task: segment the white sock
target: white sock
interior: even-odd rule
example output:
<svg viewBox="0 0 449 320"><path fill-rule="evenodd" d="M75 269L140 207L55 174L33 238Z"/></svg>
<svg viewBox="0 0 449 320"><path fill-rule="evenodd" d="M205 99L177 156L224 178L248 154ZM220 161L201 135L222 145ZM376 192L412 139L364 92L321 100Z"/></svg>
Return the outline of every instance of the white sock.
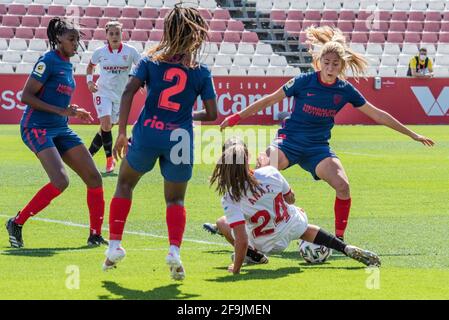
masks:
<svg viewBox="0 0 449 320"><path fill-rule="evenodd" d="M170 245L169 252L169 253L176 254L178 256L180 256L180 249L179 247L174 245Z"/></svg>
<svg viewBox="0 0 449 320"><path fill-rule="evenodd" d="M109 250L114 250L120 247L121 245L121 240L110 240L109 243Z"/></svg>

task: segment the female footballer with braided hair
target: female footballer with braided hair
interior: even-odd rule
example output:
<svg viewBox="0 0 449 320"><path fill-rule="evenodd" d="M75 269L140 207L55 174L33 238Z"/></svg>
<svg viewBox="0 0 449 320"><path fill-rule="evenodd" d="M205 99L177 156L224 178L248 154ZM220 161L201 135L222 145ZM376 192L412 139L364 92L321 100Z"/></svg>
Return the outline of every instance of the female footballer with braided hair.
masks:
<svg viewBox="0 0 449 320"><path fill-rule="evenodd" d="M51 50L40 57L35 66L24 87L21 101L27 105L26 109L21 120L21 135L24 142L40 161L50 180L48 184L41 188L26 206L20 211L16 217L9 219L6 225L9 236L9 240L12 247L23 247L22 227L30 217L37 214L47 206L68 187L69 179L64 163L76 172L87 186L87 203L90 215L90 235L88 239L88 245L107 244L101 236L101 229L104 213L104 202L101 176L97 170L91 156L78 135L68 127L68 117L75 117L85 122L90 122L92 118L89 112L70 103L71 97L75 88L75 82L72 71L72 65L69 60L76 52L79 43L80 33L70 22L59 18L53 18L49 23L47 34Z"/></svg>
<svg viewBox="0 0 449 320"><path fill-rule="evenodd" d="M170 268L172 278L176 280L184 279L185 271L180 259L180 249L186 222L186 211L183 204L188 182L192 175L193 163L193 127L192 120L201 121L212 121L216 119L216 96L210 72L206 66L198 64L197 59L202 43L207 39L208 25L195 8L185 8L177 5L165 17L163 39L141 60L132 74L121 99L119 123L119 134L113 150L114 158L120 158L126 154L121 165L116 190L110 206L110 243L103 266L104 270L112 268L126 255L120 244L126 220L131 207L132 193L140 178L147 172L151 171L158 159L164 182L164 192L166 204L166 218L170 246L166 261ZM147 95L144 107L132 131L132 138L128 145L127 122L134 95L144 84L147 88ZM199 95L203 101L206 109L192 114L193 106Z"/></svg>
<svg viewBox="0 0 449 320"><path fill-rule="evenodd" d="M281 101L287 97L294 97L294 106L291 116L285 121L276 138L267 151L273 161L272 165L281 170L297 164L310 173L317 180L324 179L336 192L336 196L334 208L335 216L335 232L338 237L343 238L349 215L351 203L351 198L348 178L341 162L329 146L329 141L334 123L334 119L337 114L348 102L356 108L378 123L386 126L428 146L433 146L434 142L430 139L416 133L406 127L389 114L375 107L365 99L357 89L350 83L344 80L346 71L351 69L356 78L364 74L367 67L367 62L364 57L351 50L347 45L343 34L338 28L324 27L310 27L306 30L309 43L321 47L320 51L313 54L313 64L315 72L300 74L273 93L257 101L244 110L228 117L221 124L222 129L236 124L242 119L249 117L266 108Z"/></svg>

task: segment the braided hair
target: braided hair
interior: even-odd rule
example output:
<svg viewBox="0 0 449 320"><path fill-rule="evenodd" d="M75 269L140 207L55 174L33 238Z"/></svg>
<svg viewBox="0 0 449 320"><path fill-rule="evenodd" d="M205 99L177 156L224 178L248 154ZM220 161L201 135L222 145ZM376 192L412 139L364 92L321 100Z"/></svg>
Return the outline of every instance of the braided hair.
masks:
<svg viewBox="0 0 449 320"><path fill-rule="evenodd" d="M208 39L208 32L209 26L197 9L190 7L182 7L180 3L175 5L173 9L167 15L164 22L164 30L162 39L159 44L149 50L148 53L154 61L178 62L182 63L188 67L195 67L195 62L191 59L198 57L202 43Z"/></svg>
<svg viewBox="0 0 449 320"><path fill-rule="evenodd" d="M59 41L57 37L61 36L67 32L72 31L76 32L78 35L82 35L82 34L71 21L58 17L54 17L56 18L51 19L47 28L47 35L51 47L54 51L57 47ZM78 40L78 44L82 47L82 45Z"/></svg>

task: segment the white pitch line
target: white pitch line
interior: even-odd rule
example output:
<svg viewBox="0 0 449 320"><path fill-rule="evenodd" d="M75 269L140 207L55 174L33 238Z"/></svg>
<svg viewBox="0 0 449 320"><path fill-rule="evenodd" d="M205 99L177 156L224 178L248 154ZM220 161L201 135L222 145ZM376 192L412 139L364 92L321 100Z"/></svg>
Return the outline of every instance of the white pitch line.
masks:
<svg viewBox="0 0 449 320"><path fill-rule="evenodd" d="M369 154L353 152L340 151L336 153L340 153L352 155L364 156L371 157L383 157L386 155L378 154Z"/></svg>
<svg viewBox="0 0 449 320"><path fill-rule="evenodd" d="M72 227L89 228L89 225L75 223L68 221L55 220L51 219L35 217L30 218L33 220L44 222L59 224ZM136 231L124 231L125 234L137 235L142 236L157 238L163 239L167 239L167 237L144 232ZM224 246L228 246L227 244L223 243L212 242L188 238L184 238L183 241L204 244ZM11 217L6 215L0 214L0 217L7 217L5 218ZM108 232L108 228L105 227L101 229Z"/></svg>

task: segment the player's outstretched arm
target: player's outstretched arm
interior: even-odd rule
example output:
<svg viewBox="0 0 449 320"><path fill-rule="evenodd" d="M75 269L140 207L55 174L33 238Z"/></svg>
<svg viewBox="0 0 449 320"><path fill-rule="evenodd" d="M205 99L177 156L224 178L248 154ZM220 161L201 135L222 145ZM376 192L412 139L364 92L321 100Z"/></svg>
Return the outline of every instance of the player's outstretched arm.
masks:
<svg viewBox="0 0 449 320"><path fill-rule="evenodd" d="M98 87L97 86L93 81L93 74L95 69L95 65L91 62L89 62L86 72L86 80L88 88L91 93L95 93L98 91Z"/></svg>
<svg viewBox="0 0 449 320"><path fill-rule="evenodd" d="M369 103L366 104L358 108L358 109L369 117L377 123L387 126L396 131L408 136L416 141L418 141L427 146L432 146L435 144L433 140L424 136L418 134L414 132L405 126L400 122L388 113L375 107Z"/></svg>
<svg viewBox="0 0 449 320"><path fill-rule="evenodd" d="M23 90L21 101L22 103L27 105L36 110L57 114L61 116L77 116L76 109L69 106L67 109L65 109L51 105L43 101L37 97L37 93L40 91L43 86L42 83L30 77L29 77L27 81Z"/></svg>
<svg viewBox="0 0 449 320"><path fill-rule="evenodd" d="M131 76L126 86L121 98L120 110L119 121L119 128L118 137L116 140L113 150L113 155L116 160L121 159L126 154L128 145L127 130L127 124L134 96L137 91L138 91L142 84L141 80L135 77Z"/></svg>
<svg viewBox="0 0 449 320"><path fill-rule="evenodd" d="M204 110L194 112L193 116L193 120L196 121L215 121L217 118L217 103L215 99L212 99L203 101L205 108Z"/></svg>
<svg viewBox="0 0 449 320"><path fill-rule="evenodd" d="M234 263L228 267L228 271L234 274L238 274L243 264L248 248L248 236L247 236L245 224L239 224L233 228L234 234L234 251L235 249Z"/></svg>
<svg viewBox="0 0 449 320"><path fill-rule="evenodd" d="M266 109L266 108L282 101L286 96L282 86L278 90L271 94L266 96L250 105L245 109L240 112L227 117L221 124L220 127L221 131L227 127L231 127L235 125L243 119L247 118L257 113L262 110Z"/></svg>

